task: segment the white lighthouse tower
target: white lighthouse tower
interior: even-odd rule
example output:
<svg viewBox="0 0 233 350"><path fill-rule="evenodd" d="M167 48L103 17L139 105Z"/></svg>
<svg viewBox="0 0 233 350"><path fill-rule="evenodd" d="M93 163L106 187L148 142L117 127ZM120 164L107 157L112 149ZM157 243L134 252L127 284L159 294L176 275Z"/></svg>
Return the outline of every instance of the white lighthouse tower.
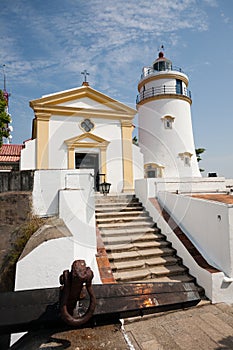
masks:
<svg viewBox="0 0 233 350"><path fill-rule="evenodd" d="M188 77L178 68L173 66L171 61L164 57L162 50L152 66L143 67L142 75L138 85L137 105L139 120L139 144L144 155L144 168L146 177L180 178L185 177L201 177L196 157L192 128L191 111L191 94L188 88Z"/></svg>

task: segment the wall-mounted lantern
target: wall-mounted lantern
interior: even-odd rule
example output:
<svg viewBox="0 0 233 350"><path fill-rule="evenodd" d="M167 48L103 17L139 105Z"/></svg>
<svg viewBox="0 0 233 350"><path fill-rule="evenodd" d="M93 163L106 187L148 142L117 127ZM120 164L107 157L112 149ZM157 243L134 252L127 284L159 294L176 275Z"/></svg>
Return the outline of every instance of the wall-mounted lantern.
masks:
<svg viewBox="0 0 233 350"><path fill-rule="evenodd" d="M104 181L103 183L99 184L99 189L101 194L102 193L103 195L107 195L109 193L111 184Z"/></svg>
<svg viewBox="0 0 233 350"><path fill-rule="evenodd" d="M111 183L107 183L105 180L105 174L99 174L99 176L104 176L104 182L100 183L99 186L99 190L101 194L106 195L109 193L111 185Z"/></svg>

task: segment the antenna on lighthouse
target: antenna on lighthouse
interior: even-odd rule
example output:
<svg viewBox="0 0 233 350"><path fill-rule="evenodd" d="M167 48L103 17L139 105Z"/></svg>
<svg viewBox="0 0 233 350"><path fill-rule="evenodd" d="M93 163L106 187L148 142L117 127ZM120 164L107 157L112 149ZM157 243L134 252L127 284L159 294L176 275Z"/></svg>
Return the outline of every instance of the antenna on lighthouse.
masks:
<svg viewBox="0 0 233 350"><path fill-rule="evenodd" d="M163 52L163 54L165 49L163 43L158 49L158 52Z"/></svg>
<svg viewBox="0 0 233 350"><path fill-rule="evenodd" d="M5 68L5 64L3 64L3 70L4 84L4 91L6 91L6 79Z"/></svg>
<svg viewBox="0 0 233 350"><path fill-rule="evenodd" d="M158 52L158 56L159 58L163 58L164 56L164 45L163 44L159 47Z"/></svg>

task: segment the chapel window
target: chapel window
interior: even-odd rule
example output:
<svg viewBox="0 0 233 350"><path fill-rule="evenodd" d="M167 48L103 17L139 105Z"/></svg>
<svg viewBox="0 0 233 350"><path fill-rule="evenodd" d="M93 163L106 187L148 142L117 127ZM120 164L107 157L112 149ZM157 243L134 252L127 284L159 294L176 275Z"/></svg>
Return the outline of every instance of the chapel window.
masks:
<svg viewBox="0 0 233 350"><path fill-rule="evenodd" d="M89 131L93 130L94 126L95 126L93 122L89 119L86 119L82 121L80 125L82 129L86 132L91 132Z"/></svg>

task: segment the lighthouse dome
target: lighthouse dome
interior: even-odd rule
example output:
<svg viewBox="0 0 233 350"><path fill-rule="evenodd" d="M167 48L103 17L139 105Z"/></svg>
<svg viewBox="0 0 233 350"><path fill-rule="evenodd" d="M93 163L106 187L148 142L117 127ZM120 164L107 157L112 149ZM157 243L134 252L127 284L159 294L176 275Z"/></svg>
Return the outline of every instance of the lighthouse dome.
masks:
<svg viewBox="0 0 233 350"><path fill-rule="evenodd" d="M172 70L172 61L164 57L164 53L161 51L160 50L158 57L154 62L153 65L153 69L157 71L161 71Z"/></svg>

